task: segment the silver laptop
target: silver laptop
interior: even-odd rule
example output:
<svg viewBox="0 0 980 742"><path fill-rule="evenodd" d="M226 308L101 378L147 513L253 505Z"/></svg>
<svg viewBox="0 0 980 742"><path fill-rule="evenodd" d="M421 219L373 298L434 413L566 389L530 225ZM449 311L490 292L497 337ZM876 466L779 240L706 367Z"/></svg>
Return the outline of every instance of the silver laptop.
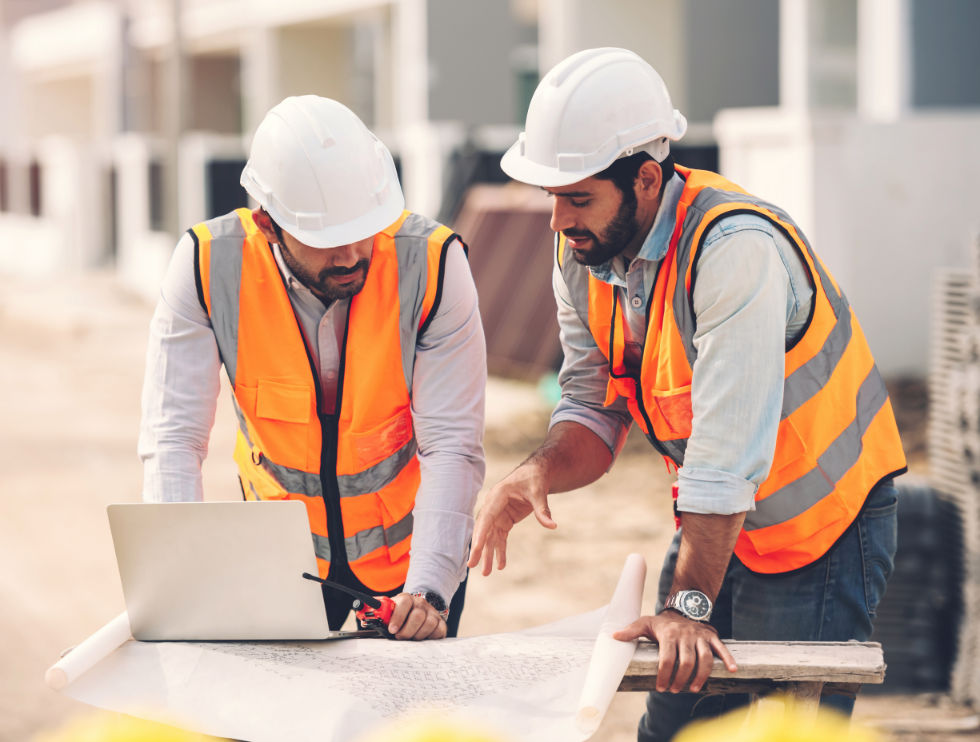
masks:
<svg viewBox="0 0 980 742"><path fill-rule="evenodd" d="M255 502L231 501L225 502L155 503L112 504L107 510L126 605L133 636L140 640L300 640L323 639L330 636L320 585L302 577L303 571L318 574L305 506L299 501Z"/></svg>

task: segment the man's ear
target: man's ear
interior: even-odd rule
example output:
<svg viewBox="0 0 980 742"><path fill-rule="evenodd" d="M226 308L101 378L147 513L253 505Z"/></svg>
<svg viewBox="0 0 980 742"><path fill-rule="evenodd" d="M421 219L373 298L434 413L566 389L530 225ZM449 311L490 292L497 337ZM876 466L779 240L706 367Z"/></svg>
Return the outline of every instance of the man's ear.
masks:
<svg viewBox="0 0 980 742"><path fill-rule="evenodd" d="M636 181L636 193L638 200L656 201L659 200L662 178L662 169L658 162L651 159L643 162L638 171Z"/></svg>
<svg viewBox="0 0 980 742"><path fill-rule="evenodd" d="M260 232L270 244L277 243L278 238L273 228L271 217L264 209L260 207L252 211L253 220Z"/></svg>

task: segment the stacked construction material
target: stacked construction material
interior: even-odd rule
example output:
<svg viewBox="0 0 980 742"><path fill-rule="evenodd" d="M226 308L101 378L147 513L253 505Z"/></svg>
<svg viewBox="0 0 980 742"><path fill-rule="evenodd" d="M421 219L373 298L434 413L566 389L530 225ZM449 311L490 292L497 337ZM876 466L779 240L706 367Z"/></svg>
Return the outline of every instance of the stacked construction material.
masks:
<svg viewBox="0 0 980 742"><path fill-rule="evenodd" d="M956 700L974 704L980 701L980 270L974 270L946 270L937 275L934 287L935 298L929 384L930 404L928 439L931 482L943 500L951 504L962 530L959 564L947 564L951 571L962 568L962 617L959 623L958 646L950 687Z"/></svg>

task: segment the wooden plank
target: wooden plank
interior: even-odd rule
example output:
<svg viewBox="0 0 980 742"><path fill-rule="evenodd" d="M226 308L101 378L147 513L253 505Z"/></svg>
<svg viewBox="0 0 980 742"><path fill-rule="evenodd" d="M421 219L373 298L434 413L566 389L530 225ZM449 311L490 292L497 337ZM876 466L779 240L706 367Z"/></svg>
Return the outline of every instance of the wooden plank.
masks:
<svg viewBox="0 0 980 742"><path fill-rule="evenodd" d="M825 683L836 686L825 690L837 692L848 692L848 685L884 682L885 664L880 644L875 642L755 642L728 640L726 644L738 665L736 673L729 673L717 658L709 678L709 692L720 692L712 689L732 683L739 687L751 685L750 681L761 681L755 685L767 689L774 685L800 683ZM620 686L620 690L650 690L655 684L659 654L657 644L644 641L639 644Z"/></svg>

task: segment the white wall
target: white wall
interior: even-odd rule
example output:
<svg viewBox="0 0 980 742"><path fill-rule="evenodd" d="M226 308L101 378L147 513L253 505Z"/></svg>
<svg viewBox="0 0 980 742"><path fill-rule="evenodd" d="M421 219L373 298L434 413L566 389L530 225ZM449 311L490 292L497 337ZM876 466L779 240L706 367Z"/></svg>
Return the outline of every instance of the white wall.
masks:
<svg viewBox="0 0 980 742"><path fill-rule="evenodd" d="M892 124L859 121L854 115L812 114L808 117L791 115L777 109L733 110L721 112L714 123L721 150L720 170L750 191L785 208L801 225L814 247L843 288L863 325L881 370L888 375L927 373L933 272L941 266L971 267L973 238L980 230L980 186L974 167L980 160L980 113L943 113L910 115Z"/></svg>
<svg viewBox="0 0 980 742"><path fill-rule="evenodd" d="M570 54L587 48L613 46L631 49L651 64L663 78L670 90L674 106L683 112L687 107L687 72L684 56L684 5L682 0L617 0L613 2L598 2L594 0L539 0L539 60L541 75Z"/></svg>

